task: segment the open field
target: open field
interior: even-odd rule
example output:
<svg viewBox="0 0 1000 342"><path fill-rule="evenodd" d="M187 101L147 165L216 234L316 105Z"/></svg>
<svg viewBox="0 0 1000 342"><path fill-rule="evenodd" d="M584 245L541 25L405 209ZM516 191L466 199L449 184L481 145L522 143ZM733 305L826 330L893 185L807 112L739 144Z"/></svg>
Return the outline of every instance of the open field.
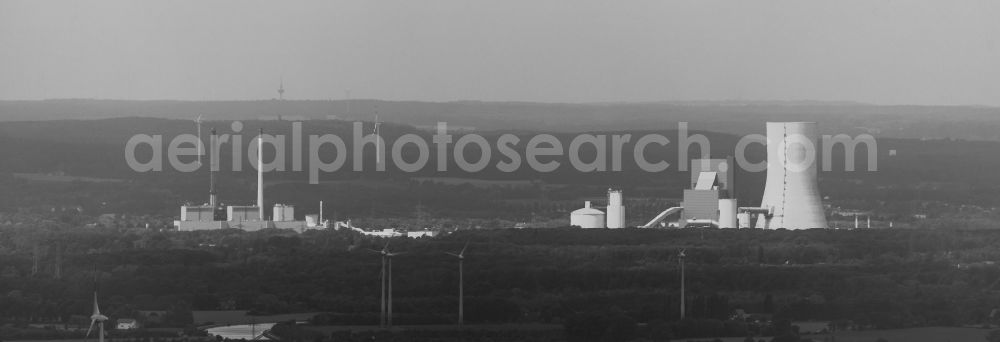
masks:
<svg viewBox="0 0 1000 342"><path fill-rule="evenodd" d="M195 325L220 326L247 324L274 323L292 320L297 321L305 321L321 313L322 312L291 313L287 314L265 315L253 316L242 310L233 310L201 311L196 310L191 312Z"/></svg>
<svg viewBox="0 0 1000 342"><path fill-rule="evenodd" d="M924 327L922 328L899 329L885 330L851 331L840 332L836 333L835 341L840 342L867 342L874 341L879 338L883 338L891 342L933 342L952 341L956 342L975 341L986 341L986 335L991 331L987 329L969 328L947 327ZM824 337L829 335L818 335L820 341L824 341Z"/></svg>
<svg viewBox="0 0 1000 342"><path fill-rule="evenodd" d="M843 331L835 334L803 335L803 338L818 341L857 342L873 342L882 337L891 342L941 342L946 341L963 342L986 341L985 337L991 331L988 329L949 327L925 327L919 328L857 331ZM564 328L560 325L542 324L485 324L483 325L467 325L463 327L452 325L424 325L396 326L392 330L401 331L436 331L440 332L462 330L506 330L529 331L560 331ZM312 326L307 329L329 334L333 332L352 331L358 332L379 330L378 326L371 325L365 326ZM725 342L743 342L745 338L739 337L718 338ZM674 339L678 341L714 341L716 338L691 338L689 339ZM759 337L755 340L771 341L771 337Z"/></svg>
<svg viewBox="0 0 1000 342"><path fill-rule="evenodd" d="M461 326L450 324L446 325L397 325L392 328L393 331L443 331L476 330L487 330L494 331L503 330L526 331L562 331L564 326L555 324L468 324ZM308 326L307 329L328 334L332 332L353 331L357 332L382 330L376 325L332 325L330 326Z"/></svg>
<svg viewBox="0 0 1000 342"><path fill-rule="evenodd" d="M921 328L874 330L838 332L834 335L825 334L815 335L803 335L803 339L811 339L815 341L856 342L873 342L880 338L884 339L890 342L981 342L986 341L986 335L992 330L986 329L950 327L923 327ZM722 342L743 342L744 338L737 337L719 338ZM714 338L692 338L690 339L674 339L678 341L714 341ZM754 340L771 341L770 337L762 338L758 337Z"/></svg>

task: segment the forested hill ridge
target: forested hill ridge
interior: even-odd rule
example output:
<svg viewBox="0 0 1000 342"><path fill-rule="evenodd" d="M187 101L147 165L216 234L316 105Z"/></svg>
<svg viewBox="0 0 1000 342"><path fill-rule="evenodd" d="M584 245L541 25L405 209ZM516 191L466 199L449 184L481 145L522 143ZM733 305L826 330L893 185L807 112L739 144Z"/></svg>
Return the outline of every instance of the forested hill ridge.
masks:
<svg viewBox="0 0 1000 342"><path fill-rule="evenodd" d="M1000 140L1000 108L971 106L890 106L843 102L796 101L788 102L748 102L738 101L611 103L586 103L578 104L556 103L459 101L447 102L387 101L362 99L346 100L170 101L166 100L144 101L66 99L33 101L0 101L0 121L28 121L70 119L82 120L123 117L143 117L193 120L200 114L207 120L254 120L263 118L318 119L372 120L377 112L381 120L417 126L428 126L447 121L449 125L482 130L549 130L565 132L596 130L644 129L648 127L676 127L676 122L687 122L706 130L735 134L760 130L765 121L818 121L821 132L851 134L872 133L882 137L926 139Z"/></svg>
<svg viewBox="0 0 1000 342"><path fill-rule="evenodd" d="M312 208L323 198L344 217L377 216L412 216L418 203L431 216L498 218L520 221L548 217L564 219L585 200L599 199L609 186L623 187L629 199L650 200L656 203L629 203L637 225L672 204L689 185L689 174L674 167L662 172L644 172L635 166L632 153L623 153L623 171L584 173L573 170L564 156L558 159L564 167L549 173L534 172L528 168L507 174L491 167L471 175L452 165L447 172L373 172L352 172L350 167L320 175L321 185L306 184L307 172L288 172L268 174L268 200ZM204 200L208 182L206 172L186 173L171 171L139 173L128 167L124 155L126 141L135 134L163 134L164 149L177 134L195 134L195 123L189 119L131 118L0 122L0 212L32 208L40 210L81 206L90 214L119 213L165 215L164 221L176 218L178 207L184 203ZM875 134L878 140L878 172L867 171L865 148L858 148L855 164L859 172L844 172L841 164L835 163L832 172L820 172L820 186L826 203L838 208L871 210L885 222L913 220L913 216L975 220L978 227L1000 221L1000 182L1000 142L988 141L894 139ZM223 168L217 183L224 203L247 203L253 199L255 175L245 157L240 173ZM649 133L661 133L673 141L661 157L677 166L678 133L668 123L631 130L590 131L595 133L643 135ZM709 132L714 126L692 123L689 131L709 137L713 156L731 155L739 135ZM757 204L764 184L763 173L737 173L739 203ZM303 135L328 133L350 138L353 123L339 120L315 120L303 125ZM427 184L426 179L437 177L523 182L527 187ZM387 122L382 126L381 135L390 141L404 134L416 134L431 142L432 132L409 125ZM262 127L269 133L290 135L292 124L286 121L247 121L243 121L247 133ZM510 131L521 136L523 145L532 134L551 132L566 145L577 134L539 128L532 130ZM211 119L203 122L203 128L217 127L220 134L231 133L231 121ZM748 161L763 160L764 149L755 144L747 149ZM743 134L764 134L765 128L761 121ZM230 148L222 149L221 165L231 165ZM482 132L488 140L494 141L501 131ZM843 162L843 149L836 149L832 160ZM481 194L484 189L493 193L489 202ZM499 161L500 153L493 153L491 165ZM427 165L436 166L434 152ZM353 157L348 153L346 165L351 165ZM346 139L347 148L352 148L351 138Z"/></svg>

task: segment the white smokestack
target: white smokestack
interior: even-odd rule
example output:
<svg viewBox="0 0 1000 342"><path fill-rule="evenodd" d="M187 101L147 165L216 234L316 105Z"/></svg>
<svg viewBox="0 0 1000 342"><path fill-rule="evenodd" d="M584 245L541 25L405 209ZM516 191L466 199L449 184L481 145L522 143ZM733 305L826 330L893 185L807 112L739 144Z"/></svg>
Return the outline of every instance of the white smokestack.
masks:
<svg viewBox="0 0 1000 342"><path fill-rule="evenodd" d="M767 133L767 144L768 164L766 184L761 206L771 209L772 215L769 220L758 220L758 228L778 228L795 229L828 228L818 189L816 162L818 158L817 132L815 122L768 122L766 127Z"/></svg>
<svg viewBox="0 0 1000 342"><path fill-rule="evenodd" d="M211 131L210 144L213 154L210 158L210 165L209 169L210 177L210 195L209 204L213 209L218 207L216 188L215 185L215 172L218 168L218 157L213 152L219 150L216 148L217 140L216 130L213 128Z"/></svg>
<svg viewBox="0 0 1000 342"><path fill-rule="evenodd" d="M257 204L259 212L260 221L265 221L264 198L264 183L263 178L264 174L263 167L263 131L262 127L259 131L258 140L258 150L257 167L258 171L257 198Z"/></svg>
<svg viewBox="0 0 1000 342"><path fill-rule="evenodd" d="M622 191L617 189L608 189L608 204L606 212L607 221L606 228L625 228L625 208L623 204L623 198Z"/></svg>

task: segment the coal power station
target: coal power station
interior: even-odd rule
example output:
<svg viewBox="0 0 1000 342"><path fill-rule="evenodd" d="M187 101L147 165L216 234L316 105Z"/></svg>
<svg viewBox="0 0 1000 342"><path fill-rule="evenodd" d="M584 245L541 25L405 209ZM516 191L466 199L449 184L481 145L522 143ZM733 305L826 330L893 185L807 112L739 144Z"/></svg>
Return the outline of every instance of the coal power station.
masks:
<svg viewBox="0 0 1000 342"><path fill-rule="evenodd" d="M270 228L289 229L300 231L310 228L317 228L321 223L321 219L307 220L295 220L295 209L293 205L275 204L269 220L264 202L263 137L262 129L256 139L257 147L257 196L255 205L234 205L224 206L219 202L216 190L216 179L215 172L218 168L217 158L211 158L212 164L209 171L210 177L209 202L203 205L187 205L181 207L180 220L174 221L175 228L180 231L206 230L234 228L249 231L253 231ZM211 132L210 143L212 147L211 151L218 151L216 145L218 141L214 128Z"/></svg>
<svg viewBox="0 0 1000 342"><path fill-rule="evenodd" d="M728 228L795 229L828 228L818 186L817 154L818 148L816 122L768 122L766 126L767 172L763 195L759 206L739 207L735 196L736 184L734 174L736 166L732 157L721 159L698 159L692 160L690 189L684 190L681 206L668 208L641 227L645 228L664 227L705 227Z"/></svg>

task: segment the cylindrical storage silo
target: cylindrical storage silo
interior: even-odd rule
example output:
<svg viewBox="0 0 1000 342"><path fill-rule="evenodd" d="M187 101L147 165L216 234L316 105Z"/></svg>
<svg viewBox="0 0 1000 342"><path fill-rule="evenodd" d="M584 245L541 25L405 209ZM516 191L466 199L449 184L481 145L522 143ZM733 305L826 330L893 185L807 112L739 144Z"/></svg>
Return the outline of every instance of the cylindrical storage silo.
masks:
<svg viewBox="0 0 1000 342"><path fill-rule="evenodd" d="M738 228L737 213L737 199L720 199L718 202L719 213L718 224L718 228Z"/></svg>
<svg viewBox="0 0 1000 342"><path fill-rule="evenodd" d="M817 170L818 149L816 122L767 122L767 176L761 207L770 209L772 213L770 219L758 220L757 227L775 229L780 228L793 229L828 228L818 189Z"/></svg>
<svg viewBox="0 0 1000 342"><path fill-rule="evenodd" d="M751 216L748 212L742 212L737 214L738 223L738 227L742 229L745 228L751 228L750 224L750 220Z"/></svg>
<svg viewBox="0 0 1000 342"><path fill-rule="evenodd" d="M585 202L585 207L572 212L570 218L570 226L578 226L582 228L605 228L605 213L599 210L592 208L590 200Z"/></svg>
<svg viewBox="0 0 1000 342"><path fill-rule="evenodd" d="M283 205L279 204L275 204L273 208L273 212L272 221L285 221Z"/></svg>
<svg viewBox="0 0 1000 342"><path fill-rule="evenodd" d="M625 228L625 208L623 204L623 195L621 190L617 189L609 189L608 192L607 221L607 228Z"/></svg>

